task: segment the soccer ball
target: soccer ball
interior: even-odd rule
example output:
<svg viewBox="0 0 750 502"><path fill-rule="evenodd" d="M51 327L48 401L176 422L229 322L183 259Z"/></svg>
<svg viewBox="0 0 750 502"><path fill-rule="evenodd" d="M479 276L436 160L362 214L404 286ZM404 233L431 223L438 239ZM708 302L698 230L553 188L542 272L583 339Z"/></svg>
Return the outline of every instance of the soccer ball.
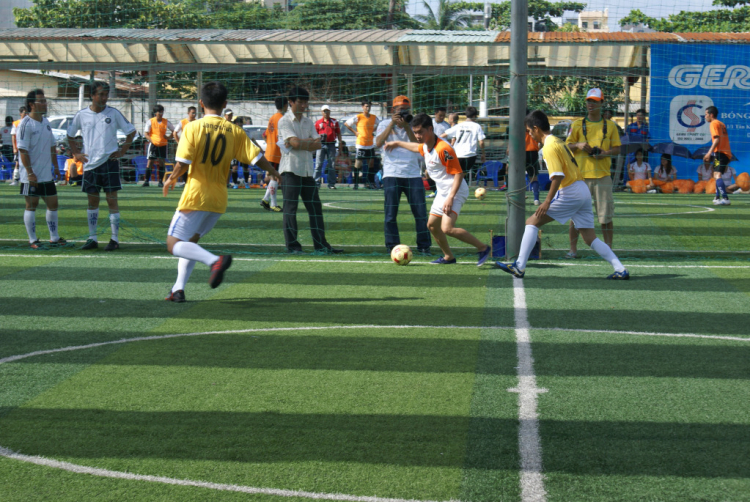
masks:
<svg viewBox="0 0 750 502"><path fill-rule="evenodd" d="M406 245L401 244L394 247L391 252L391 257L394 263L398 265L407 265L412 260L413 254L410 248Z"/></svg>
<svg viewBox="0 0 750 502"><path fill-rule="evenodd" d="M475 190L474 194L476 199L478 200L482 200L485 198L486 194L486 189L481 187Z"/></svg>

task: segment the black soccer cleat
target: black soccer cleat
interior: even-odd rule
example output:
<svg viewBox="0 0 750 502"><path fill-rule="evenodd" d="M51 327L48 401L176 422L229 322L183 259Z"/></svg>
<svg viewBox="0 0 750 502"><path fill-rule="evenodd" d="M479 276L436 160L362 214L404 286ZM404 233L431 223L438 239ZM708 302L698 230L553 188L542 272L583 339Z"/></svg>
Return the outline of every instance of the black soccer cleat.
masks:
<svg viewBox="0 0 750 502"><path fill-rule="evenodd" d="M119 249L119 243L116 241L111 239L105 248L104 251L113 251Z"/></svg>
<svg viewBox="0 0 750 502"><path fill-rule="evenodd" d="M232 255L222 255L211 267L211 274L209 280L209 284L211 288L216 288L222 283L223 279L224 273L231 265L232 259Z"/></svg>
<svg viewBox="0 0 750 502"><path fill-rule="evenodd" d="M96 240L92 239L88 239L84 245L79 249L83 250L87 250L98 249L98 243Z"/></svg>
<svg viewBox="0 0 750 502"><path fill-rule="evenodd" d="M269 202L265 200L261 200L260 205L262 208L268 211L271 211L272 209Z"/></svg>
<svg viewBox="0 0 750 502"><path fill-rule="evenodd" d="M170 291L170 292L169 296L164 299L167 301L169 301L177 303L182 303L186 302L186 298L185 295L184 290L178 290L176 291Z"/></svg>

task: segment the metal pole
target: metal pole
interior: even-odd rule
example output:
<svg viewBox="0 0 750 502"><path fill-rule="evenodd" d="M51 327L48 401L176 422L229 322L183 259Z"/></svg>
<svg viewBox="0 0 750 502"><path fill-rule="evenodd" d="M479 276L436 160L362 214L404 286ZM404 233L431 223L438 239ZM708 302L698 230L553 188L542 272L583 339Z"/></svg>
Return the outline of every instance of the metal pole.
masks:
<svg viewBox="0 0 750 502"><path fill-rule="evenodd" d="M527 103L527 86L528 8L527 0L511 0L510 86L509 129L509 144L508 191L506 196L508 201L508 216L506 222L506 257L511 260L518 256L525 227L525 130L524 121Z"/></svg>
<svg viewBox="0 0 750 502"><path fill-rule="evenodd" d="M408 74L406 75L407 79L407 95L412 102L414 100L413 89L413 74Z"/></svg>
<svg viewBox="0 0 750 502"><path fill-rule="evenodd" d="M200 92L203 85L203 78L202 71L198 71L196 78L196 96L197 118L203 117L203 110L200 104Z"/></svg>
<svg viewBox="0 0 750 502"><path fill-rule="evenodd" d="M79 94L78 98L79 102L78 104L79 106L79 110L84 108L85 92L85 83L81 83L79 87Z"/></svg>
<svg viewBox="0 0 750 502"><path fill-rule="evenodd" d="M473 75L469 75L469 83L468 102L469 100L468 106L473 106Z"/></svg>
<svg viewBox="0 0 750 502"><path fill-rule="evenodd" d="M488 103L489 105L488 96L488 77L489 76L485 75L483 85L483 94L482 92L483 99L480 103L480 117L486 118L488 115Z"/></svg>
<svg viewBox="0 0 750 502"><path fill-rule="evenodd" d="M393 52L393 60L392 83L392 99L399 95L398 92L398 69L399 59L398 48L399 47L395 46L392 48ZM411 95L409 99L413 99Z"/></svg>
<svg viewBox="0 0 750 502"><path fill-rule="evenodd" d="M647 103L648 83L648 76L644 74L641 78L641 89L640 104L640 108L646 110ZM647 46L641 46L641 54L642 58L641 63L643 68L648 68L648 59Z"/></svg>
<svg viewBox="0 0 750 502"><path fill-rule="evenodd" d="M116 73L115 71L111 71L110 70L109 75L110 99L111 98L117 98L116 79Z"/></svg>
<svg viewBox="0 0 750 502"><path fill-rule="evenodd" d="M625 80L624 91L625 91L624 112L624 121L626 128L629 124L630 116L630 84L629 77L626 76L624 80Z"/></svg>
<svg viewBox="0 0 750 502"><path fill-rule="evenodd" d="M149 44L148 48L149 54L148 81L149 81L148 104L149 108L148 113L149 117L157 103L157 74L156 70L157 64L157 59L156 44Z"/></svg>

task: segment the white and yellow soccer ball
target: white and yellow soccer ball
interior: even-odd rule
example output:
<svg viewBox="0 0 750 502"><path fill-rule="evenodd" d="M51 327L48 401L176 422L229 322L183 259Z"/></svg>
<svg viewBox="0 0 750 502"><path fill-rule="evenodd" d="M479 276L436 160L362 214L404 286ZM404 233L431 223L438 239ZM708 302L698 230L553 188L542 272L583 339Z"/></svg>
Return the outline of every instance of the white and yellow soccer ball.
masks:
<svg viewBox="0 0 750 502"><path fill-rule="evenodd" d="M408 245L401 244L394 247L391 252L391 257L394 263L401 266L406 265L412 260L413 254Z"/></svg>
<svg viewBox="0 0 750 502"><path fill-rule="evenodd" d="M476 199L478 200L482 200L485 198L486 194L486 189L482 187L480 187L475 190L474 194Z"/></svg>

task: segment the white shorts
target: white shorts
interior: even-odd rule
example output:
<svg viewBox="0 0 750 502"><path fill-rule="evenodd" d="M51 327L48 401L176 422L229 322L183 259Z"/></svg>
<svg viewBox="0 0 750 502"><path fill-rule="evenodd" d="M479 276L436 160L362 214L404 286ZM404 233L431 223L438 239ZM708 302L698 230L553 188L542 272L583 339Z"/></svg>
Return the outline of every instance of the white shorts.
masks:
<svg viewBox="0 0 750 502"><path fill-rule="evenodd" d="M468 186L464 183L462 183L453 200L451 211L457 215L460 213L462 207L468 198L469 193ZM448 194L444 193L438 192L434 199L429 214L441 217L444 215L443 211L443 207Z"/></svg>
<svg viewBox="0 0 750 502"><path fill-rule="evenodd" d="M594 228L594 215L592 209L592 202L591 193L588 187L584 181L577 181L572 184L558 191L552 201L546 214L562 224L566 224L568 220L572 220L577 229L581 229Z"/></svg>
<svg viewBox="0 0 750 502"><path fill-rule="evenodd" d="M168 235L184 241L188 241L197 233L201 238L213 228L220 217L221 213L202 211L192 211L188 213L183 213L177 210L174 215L169 227Z"/></svg>

